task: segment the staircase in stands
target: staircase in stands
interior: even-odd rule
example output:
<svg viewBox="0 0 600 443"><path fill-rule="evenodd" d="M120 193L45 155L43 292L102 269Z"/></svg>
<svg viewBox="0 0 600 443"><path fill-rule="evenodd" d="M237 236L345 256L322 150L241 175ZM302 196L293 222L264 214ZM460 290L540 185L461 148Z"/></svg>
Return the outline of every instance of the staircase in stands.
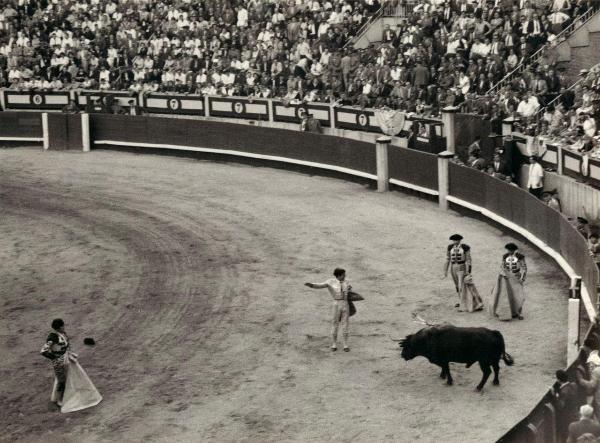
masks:
<svg viewBox="0 0 600 443"><path fill-rule="evenodd" d="M418 1L412 0L399 2L396 6L392 6L391 2L386 2L382 7L369 17L368 21L362 26L355 36L346 43L345 47L353 47L358 49L367 47L373 43L380 43L385 25L388 24L393 28L405 18L413 12L414 8L418 5Z"/></svg>
<svg viewBox="0 0 600 443"><path fill-rule="evenodd" d="M488 91L488 96L498 93L505 85L509 83L527 67L535 63L544 55L544 51L552 51L556 58L559 69L563 69L568 84L574 83L581 69L589 69L600 61L600 9L590 9L575 20L558 35L552 46L545 45L503 78Z"/></svg>

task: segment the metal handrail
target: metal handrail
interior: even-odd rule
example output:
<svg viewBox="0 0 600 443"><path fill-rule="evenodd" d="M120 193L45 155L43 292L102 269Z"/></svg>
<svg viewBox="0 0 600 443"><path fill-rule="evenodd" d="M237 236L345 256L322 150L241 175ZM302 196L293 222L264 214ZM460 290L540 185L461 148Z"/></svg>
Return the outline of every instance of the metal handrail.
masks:
<svg viewBox="0 0 600 443"><path fill-rule="evenodd" d="M369 26L376 20L384 16L405 17L413 13L414 7L418 5L418 1L406 1L406 0L399 3L393 8L391 6L391 2L386 2L371 16L369 18L352 38L348 40L344 46L344 48L353 44L365 34Z"/></svg>
<svg viewBox="0 0 600 443"><path fill-rule="evenodd" d="M540 58L544 51L545 51L549 48L548 44L545 44L526 60L523 60L514 70L507 74L497 83L490 88L487 93L490 94L496 93L500 89L517 74L523 71L527 65L536 61ZM579 16L568 26L559 33L556 37L556 42L560 43L568 38L572 32L584 25L599 11L591 7L588 10Z"/></svg>
<svg viewBox="0 0 600 443"><path fill-rule="evenodd" d="M563 96L564 92L558 95L552 100L548 103L542 108L539 109L536 113L536 115L542 114L549 106L554 104L556 102ZM582 78L577 81L567 88L567 91L573 89L578 85L586 80L586 78ZM597 71L600 67L600 63L599 63L595 65L588 71L592 72Z"/></svg>
<svg viewBox="0 0 600 443"><path fill-rule="evenodd" d="M370 25L377 19L383 16L384 10L385 5L382 6L371 16L368 19L353 37L348 40L344 45L344 49L345 48L354 44L367 30Z"/></svg>

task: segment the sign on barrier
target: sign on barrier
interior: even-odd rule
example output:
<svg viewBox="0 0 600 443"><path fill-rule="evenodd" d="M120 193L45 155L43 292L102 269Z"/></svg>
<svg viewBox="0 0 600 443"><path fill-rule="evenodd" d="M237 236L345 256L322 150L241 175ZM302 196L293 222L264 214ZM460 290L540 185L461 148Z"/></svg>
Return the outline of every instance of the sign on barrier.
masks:
<svg viewBox="0 0 600 443"><path fill-rule="evenodd" d="M344 108L334 107L334 119L335 127L338 128L360 131L377 132L382 132L380 127L376 123L373 110L349 108Z"/></svg>
<svg viewBox="0 0 600 443"><path fill-rule="evenodd" d="M439 121L435 120L414 118L416 119L407 121L414 126L412 128L415 135L415 148L424 152L434 153L436 154L445 150L446 148L445 140L442 135L442 130L443 124Z"/></svg>
<svg viewBox="0 0 600 443"><path fill-rule="evenodd" d="M556 169L558 166L558 150L557 146L545 144L545 152L541 155L540 160L541 165L546 168L551 168Z"/></svg>
<svg viewBox="0 0 600 443"><path fill-rule="evenodd" d="M199 95L184 95L186 94L177 95L153 93L143 95L143 106L144 110L150 113L178 114L201 115L205 115L204 104L204 97Z"/></svg>
<svg viewBox="0 0 600 443"><path fill-rule="evenodd" d="M307 110L320 121L322 126L359 131L383 133L372 109L361 109L353 107L334 107L325 103L284 104L284 100L241 97L209 97L207 110L205 97L198 95L152 93L148 94L140 94L129 91L97 90L55 91L22 91L4 90L5 109L60 110L69 102L71 95L82 110L88 109L88 105L99 98L106 107L103 112L113 112L110 108L113 102L125 107L132 105L142 107L147 113L158 113L223 117L270 121L300 123L302 116ZM432 129L427 122L427 131L433 134L434 129L437 136L441 136L441 121L431 120ZM403 130L407 131L414 122L407 116ZM420 136L424 143L426 137Z"/></svg>
<svg viewBox="0 0 600 443"><path fill-rule="evenodd" d="M3 90L5 109L13 109L17 110L22 109L41 110L61 110L64 106L68 104L70 97L69 91L21 91Z"/></svg>
<svg viewBox="0 0 600 443"><path fill-rule="evenodd" d="M600 160L592 158L590 158L588 164L588 183L595 187L600 188Z"/></svg>
<svg viewBox="0 0 600 443"><path fill-rule="evenodd" d="M409 116L406 116L404 124L402 129L398 136L404 136L414 125L414 121L413 117Z"/></svg>
<svg viewBox="0 0 600 443"><path fill-rule="evenodd" d="M574 178L578 179L582 178L582 157L580 154L576 153L564 149L562 150L563 162L563 174Z"/></svg>
<svg viewBox="0 0 600 443"><path fill-rule="evenodd" d="M99 99L103 100L108 97L112 97L112 99L120 105L125 107L130 105L131 100L133 100L135 106L139 105L138 95L134 93L125 91L109 91L87 90L77 91L77 102L80 107L86 107L90 100Z"/></svg>
<svg viewBox="0 0 600 443"><path fill-rule="evenodd" d="M273 120L279 122L287 122L300 123L303 115L308 111L315 119L319 120L322 126L331 127L331 109L329 105L316 103L287 103L280 100L272 100L273 114Z"/></svg>
<svg viewBox="0 0 600 443"><path fill-rule="evenodd" d="M251 119L258 120L269 120L269 109L268 100L264 99L252 99L237 97L226 98L220 97L209 97L209 115L233 118Z"/></svg>

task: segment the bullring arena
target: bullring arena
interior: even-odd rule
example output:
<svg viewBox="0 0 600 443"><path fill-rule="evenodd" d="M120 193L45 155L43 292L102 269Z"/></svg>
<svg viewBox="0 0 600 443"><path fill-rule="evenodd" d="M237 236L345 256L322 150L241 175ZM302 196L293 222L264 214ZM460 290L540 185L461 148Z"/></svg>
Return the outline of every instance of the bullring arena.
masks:
<svg viewBox="0 0 600 443"><path fill-rule="evenodd" d="M249 442L600 443L600 0L5 0L0 3L0 345L0 442Z"/></svg>
<svg viewBox="0 0 600 443"><path fill-rule="evenodd" d="M3 215L2 256L2 363L0 423L3 441L249 441L327 441L480 442L496 440L530 411L552 382L554 371L566 365L567 279L553 260L511 232L456 212L440 210L432 200L398 192L378 193L364 184L292 171L192 158L98 150L87 153L43 151L37 147L0 150L0 207ZM429 320L500 329L517 364L509 368L501 363L500 386L487 385L481 395L473 389L482 374L477 366L451 365L456 385L447 388L438 377L439 369L421 358L405 363L391 338L400 338L421 328L410 316L414 312ZM529 265L525 320L503 323L490 319L485 312L457 313L451 280L441 278L448 235L460 231L473 249L475 282L487 302L506 241L520 243ZM52 372L37 352L54 317L64 317L79 358L104 398L97 407L61 415L49 401ZM313 291L303 286L304 281L324 281L336 266L345 266L356 290L365 296L350 324L350 354L328 350L330 300L327 291ZM95 337L95 348L83 347L82 338Z"/></svg>

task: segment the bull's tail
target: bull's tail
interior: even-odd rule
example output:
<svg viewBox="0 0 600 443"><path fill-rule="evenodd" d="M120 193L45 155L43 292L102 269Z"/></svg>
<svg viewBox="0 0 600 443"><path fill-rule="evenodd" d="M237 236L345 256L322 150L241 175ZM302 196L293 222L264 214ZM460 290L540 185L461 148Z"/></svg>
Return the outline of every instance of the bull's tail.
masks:
<svg viewBox="0 0 600 443"><path fill-rule="evenodd" d="M512 356L508 353L505 350L505 344L504 339L502 335L499 331L494 331L498 339L500 345L501 355L502 360L504 361L507 366L511 366L514 364L514 360Z"/></svg>

